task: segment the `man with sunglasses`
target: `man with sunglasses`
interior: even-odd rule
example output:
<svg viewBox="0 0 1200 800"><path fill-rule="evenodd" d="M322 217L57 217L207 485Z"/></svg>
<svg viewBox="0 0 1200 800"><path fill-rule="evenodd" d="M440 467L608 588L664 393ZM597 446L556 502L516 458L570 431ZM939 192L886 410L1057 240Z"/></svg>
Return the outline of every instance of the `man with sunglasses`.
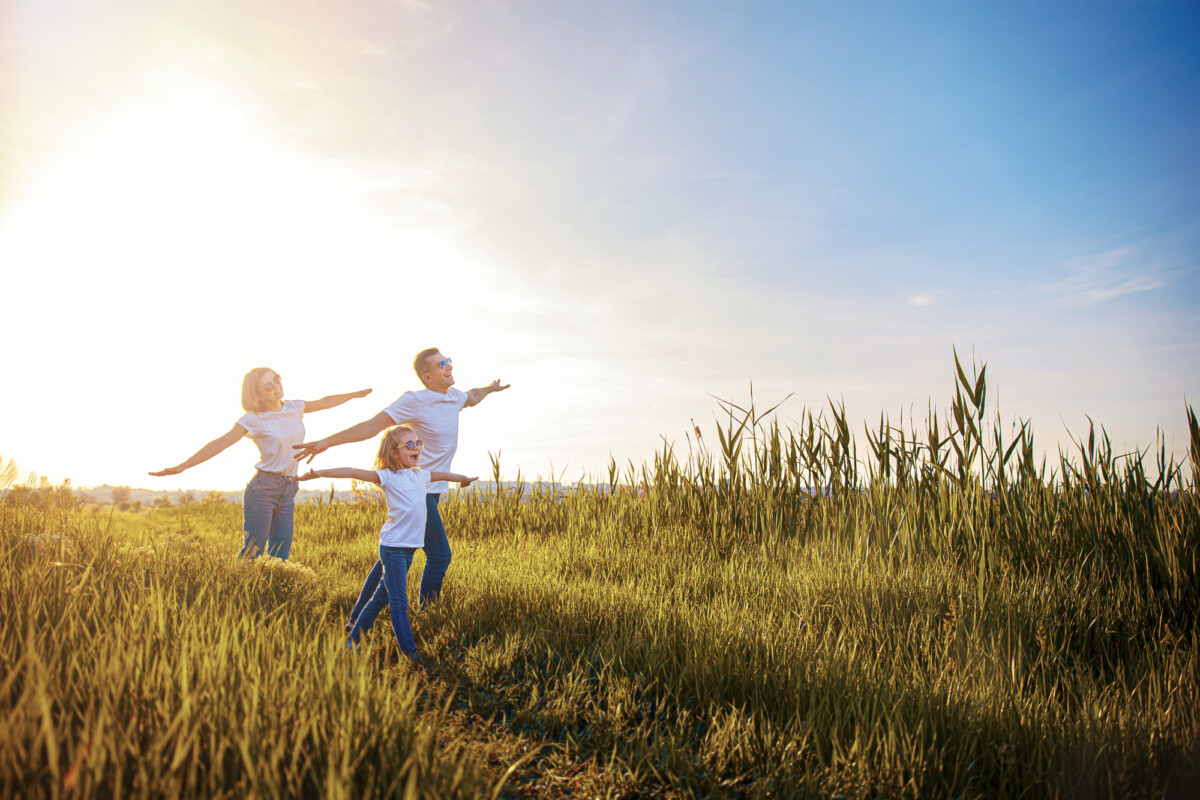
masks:
<svg viewBox="0 0 1200 800"><path fill-rule="evenodd" d="M387 408L374 417L326 438L294 446L297 459L307 458L310 462L315 455L333 446L365 440L394 425L409 425L423 443L421 467L432 472L449 472L458 442L458 414L463 408L476 405L490 394L510 387L497 380L487 386L464 392L454 388L453 362L434 347L417 353L412 366L425 388L405 393ZM429 484L426 497L427 515L424 546L426 561L420 591L420 604L438 598L452 555L447 536L437 505L448 484L442 481ZM351 623L378 582L382 569L377 561L364 586L363 594L351 614Z"/></svg>

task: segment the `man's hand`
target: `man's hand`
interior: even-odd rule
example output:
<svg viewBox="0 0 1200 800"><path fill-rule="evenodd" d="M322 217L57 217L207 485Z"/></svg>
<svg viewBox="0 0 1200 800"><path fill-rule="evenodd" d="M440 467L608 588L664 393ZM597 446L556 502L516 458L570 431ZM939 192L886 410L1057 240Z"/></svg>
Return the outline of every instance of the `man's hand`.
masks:
<svg viewBox="0 0 1200 800"><path fill-rule="evenodd" d="M300 451L293 456L295 460L307 459L306 463L310 463L316 455L328 449L323 440L293 445L293 449Z"/></svg>
<svg viewBox="0 0 1200 800"><path fill-rule="evenodd" d="M486 387L489 393L494 392L502 391L508 389L511 384L507 384L501 385L499 379L496 379L493 383Z"/></svg>

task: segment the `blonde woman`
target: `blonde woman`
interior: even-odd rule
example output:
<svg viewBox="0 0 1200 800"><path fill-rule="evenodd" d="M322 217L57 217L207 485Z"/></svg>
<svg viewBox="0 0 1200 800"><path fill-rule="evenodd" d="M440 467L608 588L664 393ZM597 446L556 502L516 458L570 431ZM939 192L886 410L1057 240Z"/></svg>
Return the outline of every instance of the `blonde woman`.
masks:
<svg viewBox="0 0 1200 800"><path fill-rule="evenodd" d="M370 394L371 389L328 396L315 401L285 400L281 377L271 369L259 367L248 372L243 378L241 402L246 412L227 433L207 444L181 464L148 474L155 476L175 475L210 459L245 437L251 438L259 448L260 456L255 475L246 486L243 499L245 537L240 556L254 558L263 553L286 560L289 555L293 537L293 518L297 465L292 455L294 446L304 442L305 430L302 418L305 413L324 410Z"/></svg>

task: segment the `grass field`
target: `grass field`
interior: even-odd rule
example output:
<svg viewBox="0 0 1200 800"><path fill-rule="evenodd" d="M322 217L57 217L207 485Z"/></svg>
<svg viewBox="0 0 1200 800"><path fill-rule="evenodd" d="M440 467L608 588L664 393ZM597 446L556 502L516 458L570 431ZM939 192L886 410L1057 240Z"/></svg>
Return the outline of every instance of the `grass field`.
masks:
<svg viewBox="0 0 1200 800"><path fill-rule="evenodd" d="M0 503L0 794L6 797L994 797L1194 796L1200 788L1200 579L1200 428L1189 408L1192 456L1181 464L1158 452L1115 454L1101 430L1083 435L1076 454L1038 463L1028 427L1006 440L985 414L986 382L960 369L952 409L905 430L881 419L861 457L838 407L783 430L769 414L731 407L714 443L689 438L686 455L666 449L651 463L612 468L594 487L569 490L534 485L456 497L442 506L455 554L442 602L412 617L417 643L434 665L425 673L400 663L385 614L358 655L343 650L342 624L375 553L384 508L371 501L300 506L292 561L237 562L241 508L217 502L127 515L34 500ZM422 556L409 578L414 605Z"/></svg>

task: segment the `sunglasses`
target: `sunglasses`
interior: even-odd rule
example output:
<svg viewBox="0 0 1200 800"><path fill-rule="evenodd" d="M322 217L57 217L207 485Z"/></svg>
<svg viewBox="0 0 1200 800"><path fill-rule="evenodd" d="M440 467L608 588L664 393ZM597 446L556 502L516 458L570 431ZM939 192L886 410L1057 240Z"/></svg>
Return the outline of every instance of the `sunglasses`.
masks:
<svg viewBox="0 0 1200 800"><path fill-rule="evenodd" d="M411 451L418 450L423 448L423 442L420 440L409 440L402 443L398 442L395 443L397 447L403 447Z"/></svg>
<svg viewBox="0 0 1200 800"><path fill-rule="evenodd" d="M453 362L451 358L446 358L436 362L435 366L440 369L444 369L448 367L451 367Z"/></svg>

